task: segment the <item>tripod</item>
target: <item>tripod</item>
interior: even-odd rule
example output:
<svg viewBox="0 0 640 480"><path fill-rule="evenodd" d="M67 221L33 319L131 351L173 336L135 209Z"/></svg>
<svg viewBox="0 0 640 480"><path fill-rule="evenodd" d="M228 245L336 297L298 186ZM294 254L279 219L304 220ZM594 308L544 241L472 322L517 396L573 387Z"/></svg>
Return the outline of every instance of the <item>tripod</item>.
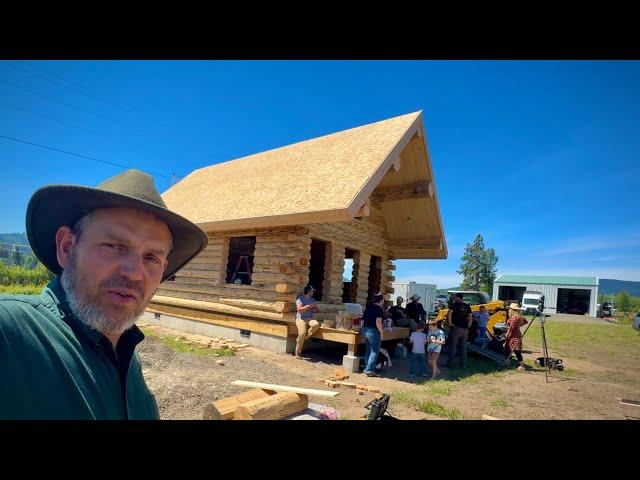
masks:
<svg viewBox="0 0 640 480"><path fill-rule="evenodd" d="M546 319L544 313L544 298L544 294L539 301L538 307L525 331L522 335L523 337L531 326L536 318L540 316L542 342L543 358L545 370L545 380L547 384L549 380L548 377L550 374L550 358L548 352L546 337L546 332L545 327Z"/></svg>

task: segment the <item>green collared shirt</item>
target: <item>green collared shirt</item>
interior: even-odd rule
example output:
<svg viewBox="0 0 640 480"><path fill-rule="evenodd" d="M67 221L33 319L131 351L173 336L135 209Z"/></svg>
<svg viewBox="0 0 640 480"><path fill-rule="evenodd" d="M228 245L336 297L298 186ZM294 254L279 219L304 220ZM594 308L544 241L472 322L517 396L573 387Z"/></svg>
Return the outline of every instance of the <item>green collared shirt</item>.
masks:
<svg viewBox="0 0 640 480"><path fill-rule="evenodd" d="M0 419L159 419L158 407L143 378L141 364L135 348L145 337L135 325L122 334L115 349L106 337L77 319L71 312L58 276L38 295L0 296Z"/></svg>

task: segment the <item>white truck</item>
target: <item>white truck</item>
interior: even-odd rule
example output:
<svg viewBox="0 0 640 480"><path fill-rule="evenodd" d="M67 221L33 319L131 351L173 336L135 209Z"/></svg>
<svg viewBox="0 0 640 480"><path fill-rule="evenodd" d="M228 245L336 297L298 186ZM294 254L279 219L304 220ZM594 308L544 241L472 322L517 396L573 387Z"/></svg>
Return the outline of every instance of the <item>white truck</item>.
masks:
<svg viewBox="0 0 640 480"><path fill-rule="evenodd" d="M418 301L422 304L427 314L434 314L434 304L436 300L436 285L432 284L422 284L411 281L409 282L392 282L392 287L394 290L392 297L393 306L396 304L396 298L400 296L405 300L404 307L410 301L410 297L415 294L419 295L422 298Z"/></svg>
<svg viewBox="0 0 640 480"><path fill-rule="evenodd" d="M533 291L525 291L523 295L522 304L521 309L523 313L534 313L538 311L539 304L543 295L541 292Z"/></svg>

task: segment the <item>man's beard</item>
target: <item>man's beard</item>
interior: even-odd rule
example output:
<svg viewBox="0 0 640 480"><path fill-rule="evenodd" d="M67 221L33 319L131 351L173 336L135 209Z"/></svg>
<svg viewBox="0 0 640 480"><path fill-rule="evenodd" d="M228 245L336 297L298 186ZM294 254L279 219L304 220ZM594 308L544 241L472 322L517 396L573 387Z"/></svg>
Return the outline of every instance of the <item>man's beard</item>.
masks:
<svg viewBox="0 0 640 480"><path fill-rule="evenodd" d="M78 277L76 273L76 259L73 251L70 257L70 265L66 268L61 276L61 283L66 295L69 306L73 314L86 325L104 334L120 334L132 327L144 311L147 303L143 302L139 308L128 313L123 308L117 316L111 316L104 312L100 305L99 291L95 296L78 289ZM133 289L139 294L139 298L143 298L143 289L138 283L129 281L121 276L113 276L102 282L100 287L119 287Z"/></svg>

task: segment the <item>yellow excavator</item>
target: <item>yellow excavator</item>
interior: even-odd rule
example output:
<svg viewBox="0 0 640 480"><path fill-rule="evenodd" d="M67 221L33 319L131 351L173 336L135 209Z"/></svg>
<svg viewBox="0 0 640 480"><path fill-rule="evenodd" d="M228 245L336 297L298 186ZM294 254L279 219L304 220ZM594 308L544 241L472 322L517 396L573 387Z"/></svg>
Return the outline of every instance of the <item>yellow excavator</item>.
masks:
<svg viewBox="0 0 640 480"><path fill-rule="evenodd" d="M507 313L506 302L501 300L497 300L486 303L471 305L472 312L478 312L481 306L485 307L490 316L487 325L487 331L491 334L493 334L493 328L496 323L505 323L507 319ZM448 308L444 308L439 310L436 321L443 321L442 326L448 328L447 320ZM462 301L466 301L464 297Z"/></svg>
<svg viewBox="0 0 640 480"><path fill-rule="evenodd" d="M501 323L506 323L507 317L507 309L506 302L501 300L491 301L489 297L485 292L471 291L457 291L453 290L447 292L448 294L463 293L463 300L470 305L472 312L478 312L481 306L485 307L490 317L487 324L487 332L492 339L494 335L494 325ZM491 359L500 364L504 363L505 357L497 353L486 348L482 348L467 341L467 349L487 358ZM449 308L441 308L436 317L436 321L442 321L442 328L448 338L449 327L447 319Z"/></svg>

